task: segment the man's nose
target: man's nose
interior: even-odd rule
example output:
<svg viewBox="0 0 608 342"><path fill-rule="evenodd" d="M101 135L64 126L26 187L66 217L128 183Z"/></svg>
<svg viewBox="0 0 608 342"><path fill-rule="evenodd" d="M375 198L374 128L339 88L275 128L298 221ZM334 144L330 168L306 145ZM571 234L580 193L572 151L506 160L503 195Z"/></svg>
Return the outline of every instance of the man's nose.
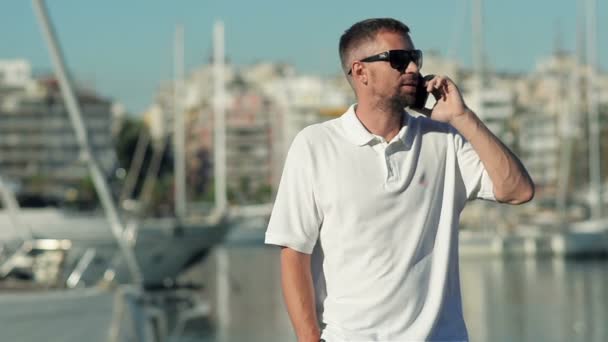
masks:
<svg viewBox="0 0 608 342"><path fill-rule="evenodd" d="M419 73L420 70L419 69L417 65L414 61L410 61L407 66L405 70L406 73Z"/></svg>

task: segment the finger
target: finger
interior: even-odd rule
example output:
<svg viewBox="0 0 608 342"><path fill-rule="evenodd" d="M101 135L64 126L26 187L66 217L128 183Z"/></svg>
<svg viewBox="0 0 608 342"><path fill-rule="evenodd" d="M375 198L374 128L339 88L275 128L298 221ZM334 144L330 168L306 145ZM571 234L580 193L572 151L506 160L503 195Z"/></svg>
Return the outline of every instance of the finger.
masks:
<svg viewBox="0 0 608 342"><path fill-rule="evenodd" d="M434 97L436 101L438 101L444 99L444 94L442 90L440 89L432 89L430 92Z"/></svg>
<svg viewBox="0 0 608 342"><path fill-rule="evenodd" d="M429 84L430 86L431 84L432 88L436 88L438 84L441 84L443 78L444 77L435 75L431 78L433 79L430 79Z"/></svg>
<svg viewBox="0 0 608 342"><path fill-rule="evenodd" d="M446 88L444 83L440 81L440 83L434 85L434 87L431 91L436 101L442 100L446 100L447 98Z"/></svg>
<svg viewBox="0 0 608 342"><path fill-rule="evenodd" d="M426 83L426 88L427 92L431 92L433 90L434 86L435 78L434 78L430 80Z"/></svg>
<svg viewBox="0 0 608 342"><path fill-rule="evenodd" d="M434 91L438 92L437 93L436 95L441 98L444 99L445 97L445 90L446 81L444 77L439 77L434 84Z"/></svg>
<svg viewBox="0 0 608 342"><path fill-rule="evenodd" d="M445 83L446 89L449 92L450 87L454 87L452 88L455 89L458 87L456 85L450 78L446 77L445 79Z"/></svg>
<svg viewBox="0 0 608 342"><path fill-rule="evenodd" d="M435 89L440 89L440 87L442 87L445 82L445 79L442 77L437 77L436 81L434 85Z"/></svg>
<svg viewBox="0 0 608 342"><path fill-rule="evenodd" d="M449 94L449 88L451 81L448 77L443 76L440 80L440 85L436 88L439 90L441 90L443 100L444 99L446 99L448 94Z"/></svg>
<svg viewBox="0 0 608 342"><path fill-rule="evenodd" d="M441 98L441 99L445 101L447 98L447 86L445 82L446 81L444 81L437 90Z"/></svg>
<svg viewBox="0 0 608 342"><path fill-rule="evenodd" d="M436 84L439 78L438 76L435 76L426 84L427 92L431 92L436 88Z"/></svg>

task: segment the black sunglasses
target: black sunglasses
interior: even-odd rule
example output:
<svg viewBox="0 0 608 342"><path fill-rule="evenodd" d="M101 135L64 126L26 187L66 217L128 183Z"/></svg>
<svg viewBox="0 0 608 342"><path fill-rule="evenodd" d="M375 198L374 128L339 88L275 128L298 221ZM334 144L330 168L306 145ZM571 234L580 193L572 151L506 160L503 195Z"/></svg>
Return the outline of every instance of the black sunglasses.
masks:
<svg viewBox="0 0 608 342"><path fill-rule="evenodd" d="M410 62L414 62L420 70L421 66L422 68L423 55L421 50L390 50L374 55L365 58L360 60L360 62L367 62L386 61L390 62L391 67L401 72L402 72L406 69ZM348 75L352 75L352 68L348 71Z"/></svg>

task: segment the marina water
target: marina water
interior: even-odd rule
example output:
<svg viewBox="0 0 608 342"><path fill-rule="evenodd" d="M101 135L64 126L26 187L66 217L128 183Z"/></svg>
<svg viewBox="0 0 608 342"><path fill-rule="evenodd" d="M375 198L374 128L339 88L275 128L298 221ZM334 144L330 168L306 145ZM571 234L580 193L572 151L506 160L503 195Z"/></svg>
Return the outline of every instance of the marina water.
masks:
<svg viewBox="0 0 608 342"><path fill-rule="evenodd" d="M569 260L558 258L535 258L513 257L476 258L462 257L461 262L461 279L464 313L471 342L495 341L500 342L524 341L537 342L603 342L608 340L608 261L599 259ZM205 262L192 270L188 277L202 281L205 285L204 295L210 300L213 306L212 328L205 333L204 341L233 342L296 341L283 303L280 285L279 248L255 242L219 246Z"/></svg>

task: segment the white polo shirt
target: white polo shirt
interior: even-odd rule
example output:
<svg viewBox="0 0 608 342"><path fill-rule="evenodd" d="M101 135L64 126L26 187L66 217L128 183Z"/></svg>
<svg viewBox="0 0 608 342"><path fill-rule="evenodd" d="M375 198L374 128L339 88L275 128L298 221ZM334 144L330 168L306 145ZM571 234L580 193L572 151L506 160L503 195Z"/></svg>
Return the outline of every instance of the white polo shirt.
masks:
<svg viewBox="0 0 608 342"><path fill-rule="evenodd" d="M368 132L358 119L353 105L339 118L305 128L294 139L287 156L281 181L265 238L267 244L285 246L304 253L312 254L312 268L318 314L322 329L322 337L329 342L350 341L466 341L468 337L462 313L458 261L458 230L459 216L467 199L481 198L494 200L492 183L477 154L466 140L450 125L433 121L425 117L413 117L404 112L404 124L397 136L390 142Z"/></svg>

